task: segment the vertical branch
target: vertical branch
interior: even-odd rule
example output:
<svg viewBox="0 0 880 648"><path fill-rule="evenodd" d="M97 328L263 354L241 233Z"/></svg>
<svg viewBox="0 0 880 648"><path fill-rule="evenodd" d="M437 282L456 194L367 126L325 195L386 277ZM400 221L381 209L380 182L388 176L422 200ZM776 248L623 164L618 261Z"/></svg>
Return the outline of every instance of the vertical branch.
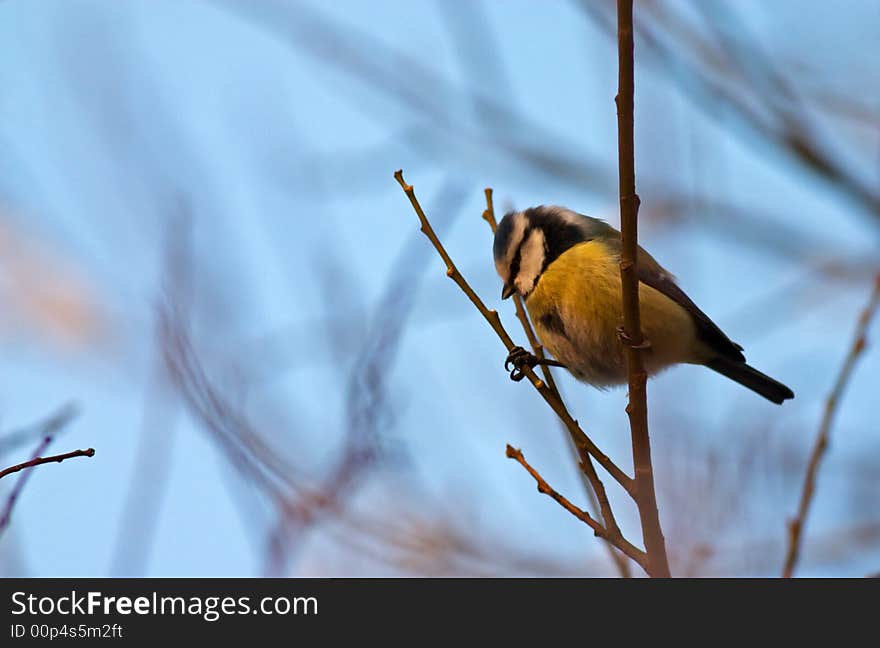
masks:
<svg viewBox="0 0 880 648"><path fill-rule="evenodd" d="M650 345L643 337L640 324L637 260L637 230L639 198L635 190L635 173L633 125L634 83L633 0L617 0L619 73L617 98L619 165L619 182L622 246L620 264L623 310L623 328L621 338L624 344L628 371L629 399L627 410L630 422L635 474L636 498L648 560L648 572L651 577L666 577L670 575L655 493L647 419L646 390L647 377L640 351Z"/></svg>
<svg viewBox="0 0 880 648"><path fill-rule="evenodd" d="M808 464L796 517L789 522L789 542L782 577L791 578L799 556L802 539L802 532L813 498L819 466L828 446L831 426L840 401L858 360L863 353L866 346L866 335L870 323L880 306L880 272L875 278L874 287L868 303L859 317L854 338L849 351L832 389L825 403L824 411L815 442Z"/></svg>

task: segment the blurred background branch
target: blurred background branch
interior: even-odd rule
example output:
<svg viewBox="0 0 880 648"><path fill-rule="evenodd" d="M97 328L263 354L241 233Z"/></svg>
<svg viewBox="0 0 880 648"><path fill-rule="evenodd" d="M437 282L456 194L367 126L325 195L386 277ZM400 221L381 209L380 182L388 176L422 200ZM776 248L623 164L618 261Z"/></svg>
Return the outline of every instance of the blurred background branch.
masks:
<svg viewBox="0 0 880 648"><path fill-rule="evenodd" d="M789 543L782 575L786 578L792 577L799 557L803 530L815 493L818 471L822 460L828 448L833 420L860 356L864 353L867 343L867 331L880 305L880 272L875 277L869 302L859 315L852 344L825 404L819 428L807 467L796 516L788 523Z"/></svg>

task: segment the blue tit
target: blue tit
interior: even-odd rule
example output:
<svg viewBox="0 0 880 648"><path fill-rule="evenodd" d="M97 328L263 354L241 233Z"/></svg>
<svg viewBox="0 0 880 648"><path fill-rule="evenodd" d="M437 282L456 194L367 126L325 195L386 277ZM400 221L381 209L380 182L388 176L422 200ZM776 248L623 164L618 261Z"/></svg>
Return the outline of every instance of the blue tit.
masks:
<svg viewBox="0 0 880 648"><path fill-rule="evenodd" d="M624 349L617 332L622 322L622 303L619 264L621 245L619 232L603 221L557 206L541 206L507 214L497 227L493 250L496 269L504 283L502 298L509 298L515 291L522 296L540 341L555 359L544 363L566 367L577 379L601 388L628 382ZM641 247L638 252L639 297L642 331L651 345L642 352L645 369L652 376L675 363L701 364L739 383L777 404L794 397L792 390L747 364L740 346L729 339L676 284L674 277ZM522 364L533 366L541 361L519 349L508 358L516 367L511 377L522 377Z"/></svg>

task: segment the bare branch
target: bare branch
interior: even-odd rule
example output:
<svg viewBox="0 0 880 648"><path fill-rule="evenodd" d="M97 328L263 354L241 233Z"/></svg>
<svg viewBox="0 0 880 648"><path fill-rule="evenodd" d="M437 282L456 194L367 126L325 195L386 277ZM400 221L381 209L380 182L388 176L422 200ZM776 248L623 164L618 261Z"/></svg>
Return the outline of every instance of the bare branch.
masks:
<svg viewBox="0 0 880 648"><path fill-rule="evenodd" d="M629 400L627 411L630 421L638 507L646 550L649 557L648 574L655 577L669 577L670 575L654 488L647 415L646 392L647 375L642 361L641 350L651 344L643 338L640 322L638 277L637 266L637 233L639 198L635 191L634 139L633 132L634 72L633 49L633 0L617 0L618 24L619 85L617 97L621 231L622 245L620 263L624 323L621 338L624 343L628 370Z"/></svg>
<svg viewBox="0 0 880 648"><path fill-rule="evenodd" d="M645 569L648 570L648 558L645 553L627 541L617 530L607 529L587 512L577 507L566 498L550 486L532 466L528 464L520 450L507 445L506 456L515 460L523 466L535 480L540 493L548 495L574 516L586 524L594 531L595 535L609 542Z"/></svg>
<svg viewBox="0 0 880 648"><path fill-rule="evenodd" d="M8 475L43 464L54 462L59 463L67 459L82 456L92 457L95 453L94 449L78 450L62 454L45 457L39 457L47 448L54 438L48 433L35 450L33 458L28 461L8 467L0 472L0 479ZM19 479L7 499L3 511L0 515L0 534L9 525L13 509L31 473L28 469ZM52 430L57 429L57 415L47 421L46 428Z"/></svg>
<svg viewBox="0 0 880 648"><path fill-rule="evenodd" d="M95 451L92 447L84 450L80 449L62 454L45 457L37 457L28 461L12 466L0 471L0 478L20 471L29 468L48 463L54 462L59 463L67 459L84 456L85 457L94 457Z"/></svg>
<svg viewBox="0 0 880 648"><path fill-rule="evenodd" d="M814 494L817 476L821 461L827 451L832 423L841 399L858 360L865 350L867 330L870 323L880 306L880 272L875 278L873 290L868 303L859 317L854 338L834 385L826 400L823 414L815 442L808 464L796 517L788 522L789 542L782 576L788 579L792 576L799 557L802 540L802 533Z"/></svg>

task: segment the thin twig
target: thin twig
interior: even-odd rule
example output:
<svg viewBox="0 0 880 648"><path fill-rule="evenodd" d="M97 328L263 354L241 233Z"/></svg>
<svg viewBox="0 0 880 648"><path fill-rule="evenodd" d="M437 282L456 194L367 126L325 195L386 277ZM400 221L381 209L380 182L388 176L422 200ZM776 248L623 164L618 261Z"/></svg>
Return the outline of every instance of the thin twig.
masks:
<svg viewBox="0 0 880 648"><path fill-rule="evenodd" d="M29 468L48 463L54 462L59 463L67 459L84 456L85 457L94 457L95 451L92 447L84 450L80 449L62 454L45 457L37 457L28 461L12 466L0 471L0 479L10 474Z"/></svg>
<svg viewBox="0 0 880 648"><path fill-rule="evenodd" d="M606 542L606 546L610 557L614 563L617 570L622 578L632 578L632 573L629 562L626 557L614 548L612 544ZM592 509L602 511L602 506L594 488L592 488L588 478L584 477L582 480ZM576 461L579 454L576 447L570 444L569 447L573 454ZM616 526L616 519L612 526ZM608 510L611 511L609 502Z"/></svg>
<svg viewBox="0 0 880 648"><path fill-rule="evenodd" d="M413 187L405 182L402 170L397 170L394 176L408 197L421 223L421 230L430 241L447 266L447 276L451 278L467 296L498 336L509 352L516 346L502 325L497 311L488 309L458 270L434 232L414 193ZM576 420L571 417L561 400L557 398L547 385L527 365L522 371L531 383L566 426L580 452L592 455L631 496L635 497L635 481L626 474L590 440L580 427Z"/></svg>
<svg viewBox="0 0 880 648"><path fill-rule="evenodd" d="M619 534L619 529L604 487L593 466L589 454L579 452L577 446L570 445L574 452L576 460L583 464L581 472L586 479L584 483L585 489L594 507L600 511L606 527ZM513 293L513 299L516 313L535 356L542 360L545 359L544 349L537 337L519 293ZM482 215L494 235L497 229L497 222L494 211L493 192L492 188L486 188L484 192L487 206ZM607 546L611 557L622 577L627 578L631 576L629 562L615 550L610 542ZM541 370L548 387L554 395L565 406L561 394L558 389L550 366L541 364ZM573 438L569 440L573 444Z"/></svg>
<svg viewBox="0 0 880 648"><path fill-rule="evenodd" d="M61 462L67 459L80 456L93 456L95 453L94 449L78 450L64 454L45 457L38 456L46 450L54 437L48 434L41 442L35 451L31 460L12 466L0 471L0 479L8 475L39 465L52 462ZM9 525L13 508L30 476L31 470L20 477L6 501L3 511L0 515L0 534Z"/></svg>
<svg viewBox="0 0 880 648"><path fill-rule="evenodd" d="M541 360L546 359L543 346L538 339L535 333L523 304L521 296L515 292L512 296L515 307L516 316L520 322L535 356ZM488 223L493 234L497 231L497 222L494 211L493 191L490 187L484 190L487 206L482 216ZM559 393L550 366L542 364L540 366L544 379L551 391L559 397Z"/></svg>
<svg viewBox="0 0 880 648"><path fill-rule="evenodd" d="M596 536L604 539L619 549L647 571L648 567L648 558L645 553L627 541L618 533L611 532L595 519L587 512L577 507L566 498L550 486L532 466L528 464L520 450L507 445L506 456L516 460L526 469L536 482L538 491L549 496L575 517L589 526L594 532Z"/></svg>
<svg viewBox="0 0 880 648"><path fill-rule="evenodd" d="M832 389L826 400L823 414L813 449L808 464L796 517L789 521L788 528L789 541L782 576L787 579L792 576L800 554L803 528L813 499L819 466L828 448L831 427L840 402L859 358L863 354L867 344L867 330L880 305L880 273L877 274L869 301L859 316L853 341Z"/></svg>
<svg viewBox="0 0 880 648"><path fill-rule="evenodd" d="M633 0L617 0L619 73L617 98L621 231L622 245L620 261L624 326L622 335L627 363L629 390L629 403L627 409L630 422L638 506L644 542L649 559L648 573L653 577L669 577L670 575L654 488L647 415L646 392L647 377L640 350L647 345L641 330L637 262L637 233L639 198L635 190L634 138L633 133L634 71L633 48Z"/></svg>

